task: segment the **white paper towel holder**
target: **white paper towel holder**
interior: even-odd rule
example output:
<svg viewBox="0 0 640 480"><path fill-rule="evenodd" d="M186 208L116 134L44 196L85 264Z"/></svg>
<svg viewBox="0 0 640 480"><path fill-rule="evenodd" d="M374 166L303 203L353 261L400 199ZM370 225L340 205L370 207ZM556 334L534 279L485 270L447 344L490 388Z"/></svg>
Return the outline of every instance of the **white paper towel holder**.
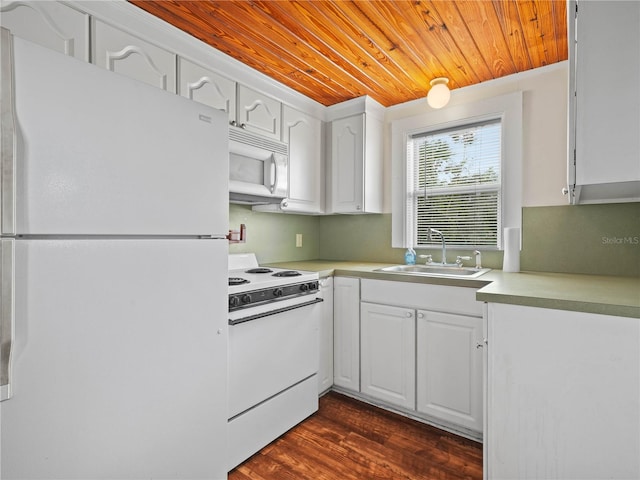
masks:
<svg viewBox="0 0 640 480"><path fill-rule="evenodd" d="M504 244L503 271L506 272L520 272L520 228L514 227L506 227L504 230L504 234L503 238Z"/></svg>

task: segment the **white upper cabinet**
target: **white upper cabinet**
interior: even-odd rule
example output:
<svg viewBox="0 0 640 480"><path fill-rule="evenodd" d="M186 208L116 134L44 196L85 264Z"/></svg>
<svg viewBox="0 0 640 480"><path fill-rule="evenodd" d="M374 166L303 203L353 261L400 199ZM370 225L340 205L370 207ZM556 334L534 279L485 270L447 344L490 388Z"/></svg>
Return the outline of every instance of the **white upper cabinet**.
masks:
<svg viewBox="0 0 640 480"><path fill-rule="evenodd" d="M236 120L236 82L228 79L207 68L203 67L183 58L178 58L178 93L182 96L228 113L230 124Z"/></svg>
<svg viewBox="0 0 640 480"><path fill-rule="evenodd" d="M329 213L383 213L383 124L380 112L381 106L367 97L354 100L358 103L344 102L350 104L345 109L342 105L330 107L330 116L353 111L354 107L361 112L334 119L331 123L331 177Z"/></svg>
<svg viewBox="0 0 640 480"><path fill-rule="evenodd" d="M323 150L322 145L322 121L284 105L283 112L284 136L283 141L289 145L289 196L282 204L282 210L302 213L318 214L323 212L324 188Z"/></svg>
<svg viewBox="0 0 640 480"><path fill-rule="evenodd" d="M262 94L243 85L238 85L237 99L238 97L237 120L238 125L248 131L278 140L281 140L281 127L282 121L281 102Z"/></svg>
<svg viewBox="0 0 640 480"><path fill-rule="evenodd" d="M364 171L364 130L365 114L360 114L355 116L337 120L332 123L332 143L331 148L332 162L331 196L331 213L362 213L364 209L364 185L363 181Z"/></svg>
<svg viewBox="0 0 640 480"><path fill-rule="evenodd" d="M92 23L93 27L92 58L93 63L106 69L135 79L157 87L172 93L176 93L176 55L126 32L94 19Z"/></svg>
<svg viewBox="0 0 640 480"><path fill-rule="evenodd" d="M2 2L0 9L1 26L9 29L12 34L42 46L85 61L89 60L88 36L89 16L74 9L53 1L15 1L11 2Z"/></svg>
<svg viewBox="0 0 640 480"><path fill-rule="evenodd" d="M569 6L569 40L569 47L570 63L569 190L575 188L572 203L593 203L640 200L640 1L577 1L570 1Z"/></svg>

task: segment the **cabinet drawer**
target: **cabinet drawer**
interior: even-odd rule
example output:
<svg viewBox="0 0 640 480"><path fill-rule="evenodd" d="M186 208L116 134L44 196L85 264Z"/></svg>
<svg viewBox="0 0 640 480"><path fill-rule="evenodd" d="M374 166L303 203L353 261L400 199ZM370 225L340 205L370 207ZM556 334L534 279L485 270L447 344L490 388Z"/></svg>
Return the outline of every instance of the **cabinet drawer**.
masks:
<svg viewBox="0 0 640 480"><path fill-rule="evenodd" d="M394 305L418 309L462 314L482 317L482 302L476 301L476 289L472 288L390 281L362 279L361 284L361 301L390 305Z"/></svg>

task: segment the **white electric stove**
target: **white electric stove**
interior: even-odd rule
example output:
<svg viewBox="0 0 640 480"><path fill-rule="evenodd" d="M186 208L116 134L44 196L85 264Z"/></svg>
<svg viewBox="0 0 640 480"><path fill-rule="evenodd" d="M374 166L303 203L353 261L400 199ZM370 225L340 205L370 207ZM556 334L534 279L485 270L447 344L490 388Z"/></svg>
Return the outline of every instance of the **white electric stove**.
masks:
<svg viewBox="0 0 640 480"><path fill-rule="evenodd" d="M312 272L260 267L254 254L229 254L229 350L228 354L229 390L228 418L229 424L229 471L318 409L318 390L320 301L317 272Z"/></svg>

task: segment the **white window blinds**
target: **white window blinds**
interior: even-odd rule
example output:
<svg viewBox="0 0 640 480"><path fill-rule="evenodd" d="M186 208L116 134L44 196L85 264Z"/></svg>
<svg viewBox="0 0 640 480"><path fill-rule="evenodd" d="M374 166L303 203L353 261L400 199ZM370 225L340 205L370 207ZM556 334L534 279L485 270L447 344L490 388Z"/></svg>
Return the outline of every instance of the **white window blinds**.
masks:
<svg viewBox="0 0 640 480"><path fill-rule="evenodd" d="M499 247L499 233L501 229L501 119L467 125L445 130L417 133L410 136L407 143L407 187L407 226L414 229L409 238L414 238L414 246L423 247L439 244L441 240L436 236L432 241L427 234L428 228L434 228L443 232L447 245L469 247Z"/></svg>

